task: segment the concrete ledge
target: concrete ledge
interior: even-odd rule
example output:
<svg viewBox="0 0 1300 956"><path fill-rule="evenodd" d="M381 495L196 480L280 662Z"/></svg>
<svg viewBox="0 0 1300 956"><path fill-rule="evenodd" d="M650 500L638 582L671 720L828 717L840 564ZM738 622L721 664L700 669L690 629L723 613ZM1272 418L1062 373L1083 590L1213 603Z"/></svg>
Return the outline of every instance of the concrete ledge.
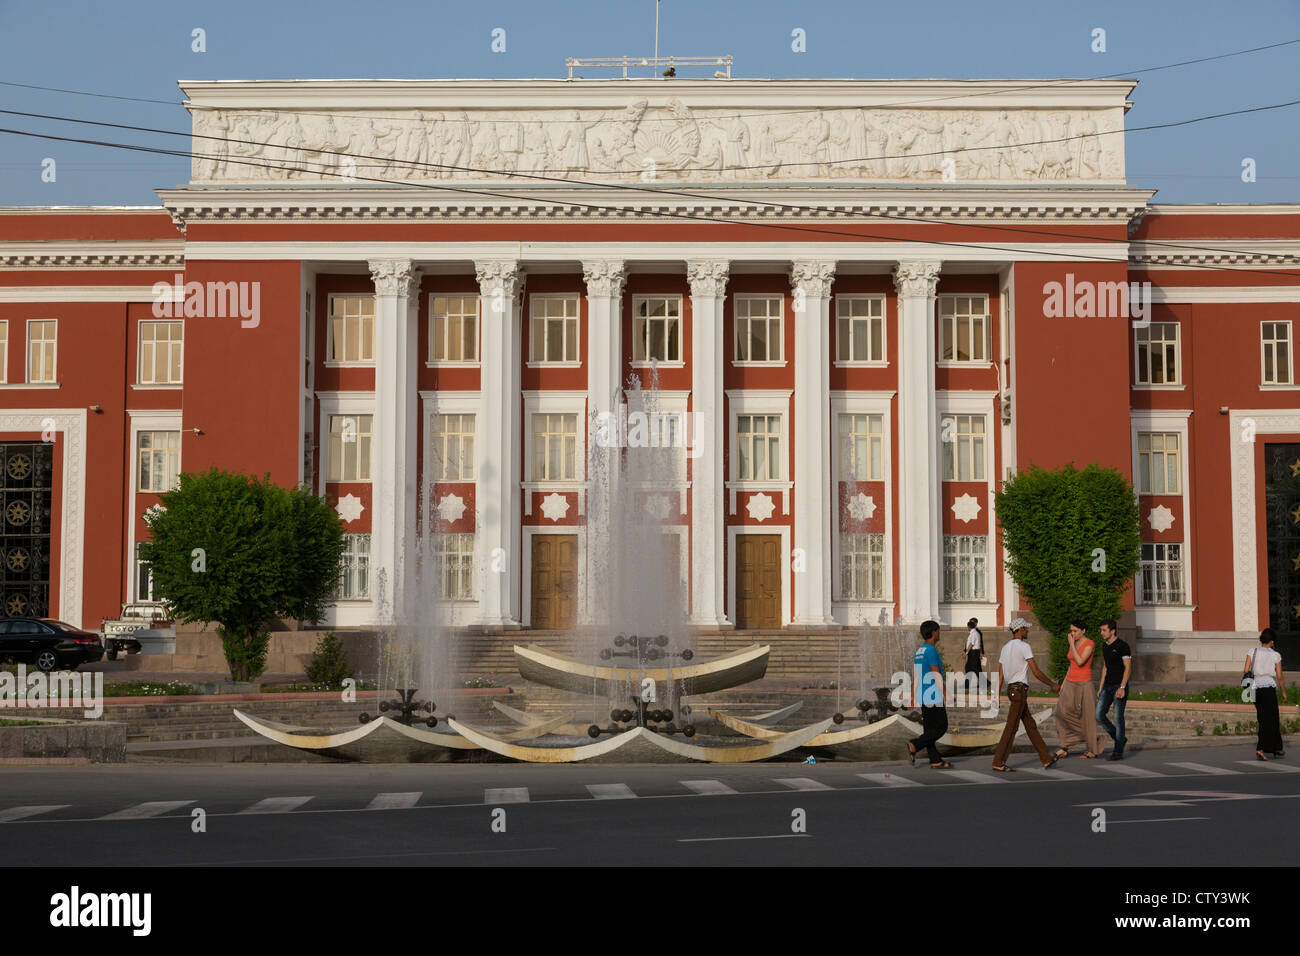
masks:
<svg viewBox="0 0 1300 956"><path fill-rule="evenodd" d="M124 723L100 721L60 721L23 717L42 721L35 726L0 727L0 759L20 759L79 758L96 763L119 763L125 760L127 727Z"/></svg>

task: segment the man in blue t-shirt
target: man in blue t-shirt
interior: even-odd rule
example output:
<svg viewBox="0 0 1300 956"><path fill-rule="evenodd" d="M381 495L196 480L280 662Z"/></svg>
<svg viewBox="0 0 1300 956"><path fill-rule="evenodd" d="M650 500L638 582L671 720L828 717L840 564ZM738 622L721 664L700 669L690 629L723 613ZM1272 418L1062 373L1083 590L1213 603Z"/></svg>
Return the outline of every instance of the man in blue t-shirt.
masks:
<svg viewBox="0 0 1300 956"><path fill-rule="evenodd" d="M943 670L942 661L936 645L941 627L936 621L928 620L920 625L920 634L923 642L914 655L914 685L916 698L913 702L921 705L924 733L908 742L909 759L914 763L917 752L922 746L926 747L931 767L937 769L949 769L952 765L943 759L937 747L938 740L948 731L948 720L944 703Z"/></svg>

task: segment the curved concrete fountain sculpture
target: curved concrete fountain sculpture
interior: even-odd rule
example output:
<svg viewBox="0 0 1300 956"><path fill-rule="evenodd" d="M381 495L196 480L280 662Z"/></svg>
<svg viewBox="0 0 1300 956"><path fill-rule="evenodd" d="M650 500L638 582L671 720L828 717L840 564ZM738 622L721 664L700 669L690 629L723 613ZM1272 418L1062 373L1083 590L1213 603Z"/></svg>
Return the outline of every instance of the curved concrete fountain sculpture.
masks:
<svg viewBox="0 0 1300 956"><path fill-rule="evenodd" d="M765 674L771 647L755 645L705 663L679 665L670 669L590 665L551 652L536 645L515 646L514 651L519 672L523 679L582 694L612 694L614 688L642 682L645 677L665 685L671 682L683 697L727 689L762 678Z"/></svg>

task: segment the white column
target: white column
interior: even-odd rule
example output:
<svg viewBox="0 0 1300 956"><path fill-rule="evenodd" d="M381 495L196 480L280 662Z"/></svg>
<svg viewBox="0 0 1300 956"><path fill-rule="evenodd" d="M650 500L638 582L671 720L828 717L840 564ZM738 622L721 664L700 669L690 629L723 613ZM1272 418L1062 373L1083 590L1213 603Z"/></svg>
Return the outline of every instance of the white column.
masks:
<svg viewBox="0 0 1300 956"><path fill-rule="evenodd" d="M935 292L941 265L940 261L899 261L893 274L898 295L899 334L898 386L898 473L900 581L899 614L908 624L938 617L941 588L942 535L940 489L940 453L935 390L936 343L935 338Z"/></svg>
<svg viewBox="0 0 1300 956"><path fill-rule="evenodd" d="M410 260L370 260L369 265L376 292L374 326L375 388L372 465L371 563L376 624L391 624L414 597L407 585L414 586L418 496L417 459L417 392L418 293L421 275Z"/></svg>
<svg viewBox="0 0 1300 956"><path fill-rule="evenodd" d="M724 351L723 314L729 269L728 261L701 260L687 262L692 308L692 386L693 436L695 457L691 461L691 503L692 623L701 626L732 626L726 614L725 525L723 458L726 439L723 394Z"/></svg>
<svg viewBox="0 0 1300 956"><path fill-rule="evenodd" d="M480 261L475 263L481 296L482 329L480 383L482 417L476 427L476 571L479 583L479 626L519 626L519 600L521 576L520 505L522 415L520 390L521 360L521 318L524 275L516 261Z"/></svg>
<svg viewBox="0 0 1300 956"><path fill-rule="evenodd" d="M834 625L831 602L831 561L832 506L835 487L830 470L830 450L833 437L829 408L830 292L836 263L823 261L793 262L790 277L794 300L794 490L794 557L793 624L804 626Z"/></svg>

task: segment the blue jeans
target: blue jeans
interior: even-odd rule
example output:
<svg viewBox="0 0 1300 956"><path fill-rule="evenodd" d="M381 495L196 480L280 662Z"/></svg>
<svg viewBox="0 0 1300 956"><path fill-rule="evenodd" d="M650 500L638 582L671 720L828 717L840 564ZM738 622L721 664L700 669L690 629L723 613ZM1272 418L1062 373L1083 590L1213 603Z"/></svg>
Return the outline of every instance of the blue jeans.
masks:
<svg viewBox="0 0 1300 956"><path fill-rule="evenodd" d="M1125 710L1127 702L1127 690L1124 697L1115 697L1120 685L1102 685L1098 693L1095 715L1097 723L1102 726L1115 742L1114 752L1122 754L1127 740L1125 732ZM1115 709L1115 725L1106 716L1113 702Z"/></svg>

